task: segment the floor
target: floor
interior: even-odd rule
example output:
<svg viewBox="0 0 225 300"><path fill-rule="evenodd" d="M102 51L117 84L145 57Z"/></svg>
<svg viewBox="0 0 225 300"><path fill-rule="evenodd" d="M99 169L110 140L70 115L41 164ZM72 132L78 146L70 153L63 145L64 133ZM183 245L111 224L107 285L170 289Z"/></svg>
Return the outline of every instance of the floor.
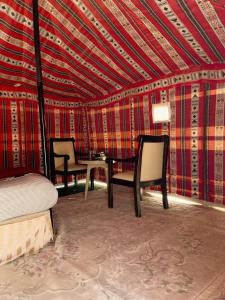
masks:
<svg viewBox="0 0 225 300"><path fill-rule="evenodd" d="M37 254L22 257L0 268L0 300L61 300L84 300L155 300L220 300L225 299L225 211L208 207L194 201L169 197L170 209L163 210L160 194L145 193L142 203L142 218L135 218L133 203L133 196L130 189L115 189L113 210L107 207L107 195L106 188L89 192L87 201L84 200L84 193L73 194L60 198L54 209L54 219L56 223L57 233L55 243L51 243Z"/></svg>

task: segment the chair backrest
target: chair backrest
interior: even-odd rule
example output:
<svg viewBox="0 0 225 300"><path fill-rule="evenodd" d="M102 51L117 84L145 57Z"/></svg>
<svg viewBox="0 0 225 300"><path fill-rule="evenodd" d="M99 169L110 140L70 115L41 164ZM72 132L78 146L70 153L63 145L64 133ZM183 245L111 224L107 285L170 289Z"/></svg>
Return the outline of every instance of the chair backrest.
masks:
<svg viewBox="0 0 225 300"><path fill-rule="evenodd" d="M169 139L168 135L156 136L144 135L140 135L139 137L138 158L136 164L136 179L142 182L146 181L151 181L161 179L166 177L166 172L168 152Z"/></svg>
<svg viewBox="0 0 225 300"><path fill-rule="evenodd" d="M76 162L75 152L74 145L74 138L51 138L50 141L51 149L52 147L51 151L57 154L65 154L69 155L68 165L69 165ZM55 157L54 160L54 165L56 170L58 168L56 167L62 166L64 163L64 158L59 158Z"/></svg>

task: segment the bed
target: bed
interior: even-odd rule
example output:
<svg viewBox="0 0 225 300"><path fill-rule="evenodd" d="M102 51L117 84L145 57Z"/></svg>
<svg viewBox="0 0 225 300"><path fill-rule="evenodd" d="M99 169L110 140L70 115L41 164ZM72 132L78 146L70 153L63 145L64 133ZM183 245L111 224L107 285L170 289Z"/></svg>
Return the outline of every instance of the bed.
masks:
<svg viewBox="0 0 225 300"><path fill-rule="evenodd" d="M0 180L0 265L9 262L22 255L29 253L36 253L50 241L53 239L53 233L50 210L56 203L58 198L58 194L56 189L52 183L43 175L33 173L29 173L22 176L5 178Z"/></svg>

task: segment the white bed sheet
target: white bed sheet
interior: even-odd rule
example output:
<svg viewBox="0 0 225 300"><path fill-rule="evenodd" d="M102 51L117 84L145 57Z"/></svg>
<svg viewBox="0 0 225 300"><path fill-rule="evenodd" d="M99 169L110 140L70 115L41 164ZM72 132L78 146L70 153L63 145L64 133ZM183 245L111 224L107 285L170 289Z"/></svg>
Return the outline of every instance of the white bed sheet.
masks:
<svg viewBox="0 0 225 300"><path fill-rule="evenodd" d="M25 215L44 211L54 206L58 199L58 193L56 189L49 179L43 176L38 174L30 173L23 176L18 177L14 177L0 180L0 222L9 219Z"/></svg>

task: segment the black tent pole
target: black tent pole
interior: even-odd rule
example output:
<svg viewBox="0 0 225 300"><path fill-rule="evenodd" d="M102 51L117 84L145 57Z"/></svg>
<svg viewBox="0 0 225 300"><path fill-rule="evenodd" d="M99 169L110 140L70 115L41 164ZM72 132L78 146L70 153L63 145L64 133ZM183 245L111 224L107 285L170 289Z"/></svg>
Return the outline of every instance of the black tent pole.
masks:
<svg viewBox="0 0 225 300"><path fill-rule="evenodd" d="M46 130L46 126L44 110L44 97L43 88L42 73L41 62L40 43L39 22L38 4L38 0L33 0L33 22L34 34L35 56L36 63L37 85L38 94L39 114L40 123L41 137L42 148L43 158L43 163L44 173L49 179L49 167L48 160L47 145Z"/></svg>

